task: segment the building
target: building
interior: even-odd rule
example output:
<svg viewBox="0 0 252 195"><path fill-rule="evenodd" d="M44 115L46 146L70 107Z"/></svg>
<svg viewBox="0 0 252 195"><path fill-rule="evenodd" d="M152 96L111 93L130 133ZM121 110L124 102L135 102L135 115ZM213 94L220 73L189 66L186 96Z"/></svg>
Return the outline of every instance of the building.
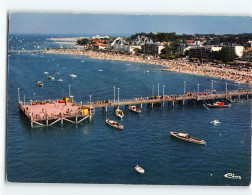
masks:
<svg viewBox="0 0 252 195"><path fill-rule="evenodd" d="M242 57L243 56L244 46L229 46L234 49L235 53L238 57Z"/></svg>
<svg viewBox="0 0 252 195"><path fill-rule="evenodd" d="M158 55L162 52L161 51L164 47L164 45L158 42L154 43L149 43L141 46L142 50L143 53L146 54L154 55Z"/></svg>
<svg viewBox="0 0 252 195"><path fill-rule="evenodd" d="M92 44L93 49L96 50L100 50L98 49L105 50L107 48L107 44L99 43L96 43Z"/></svg>
<svg viewBox="0 0 252 195"><path fill-rule="evenodd" d="M215 46L191 46L191 48L189 50L189 57L192 58L207 59L211 57L211 53L216 51L220 51L222 48L223 47Z"/></svg>
<svg viewBox="0 0 252 195"><path fill-rule="evenodd" d="M247 49L243 51L243 55L241 59L245 61L252 62L252 47L248 48Z"/></svg>
<svg viewBox="0 0 252 195"><path fill-rule="evenodd" d="M186 40L186 45L190 46L195 45L196 45L196 41L194 40Z"/></svg>

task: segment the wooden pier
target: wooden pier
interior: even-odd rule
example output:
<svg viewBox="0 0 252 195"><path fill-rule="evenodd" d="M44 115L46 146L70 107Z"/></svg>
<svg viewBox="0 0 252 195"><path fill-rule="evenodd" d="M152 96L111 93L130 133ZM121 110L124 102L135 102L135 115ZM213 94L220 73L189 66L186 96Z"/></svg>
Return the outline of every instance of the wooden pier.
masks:
<svg viewBox="0 0 252 195"><path fill-rule="evenodd" d="M156 104L162 105L164 107L165 101L174 106L176 102L178 102L184 105L186 100L188 102L194 102L211 101L225 99L228 101L231 101L235 98L250 98L252 94L251 90L236 91L220 93L216 94L212 93L201 92L197 93L187 93L183 95L171 95L155 96L140 98L116 100L112 101L111 100L103 101L90 102L86 104L72 102L70 101L66 102L61 100L51 101L39 101L35 102L25 103L19 100L19 107L22 112L27 116L31 123L31 128L35 124L42 126L51 126L60 121L63 126L63 120L76 124L81 122L88 118L91 120L95 112L95 108L102 108L107 112L107 107L112 107L116 108L120 106L125 106L136 105L142 108L143 104L149 104L152 108Z"/></svg>

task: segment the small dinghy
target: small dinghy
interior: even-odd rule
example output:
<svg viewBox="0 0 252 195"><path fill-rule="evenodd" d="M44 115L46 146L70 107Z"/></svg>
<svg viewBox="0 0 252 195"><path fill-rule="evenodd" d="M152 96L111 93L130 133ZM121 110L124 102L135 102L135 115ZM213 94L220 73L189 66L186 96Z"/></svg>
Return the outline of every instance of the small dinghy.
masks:
<svg viewBox="0 0 252 195"><path fill-rule="evenodd" d="M48 79L53 80L54 80L54 77L52 76L48 76Z"/></svg>
<svg viewBox="0 0 252 195"><path fill-rule="evenodd" d="M69 77L73 77L74 78L78 76L74 74L73 74L69 74Z"/></svg>
<svg viewBox="0 0 252 195"><path fill-rule="evenodd" d="M104 70L100 69L97 71L101 72Z"/></svg>
<svg viewBox="0 0 252 195"><path fill-rule="evenodd" d="M44 72L44 74L48 75L50 73L48 72Z"/></svg>
<svg viewBox="0 0 252 195"><path fill-rule="evenodd" d="M43 82L41 81L39 81L37 82L38 86L43 86Z"/></svg>
<svg viewBox="0 0 252 195"><path fill-rule="evenodd" d="M136 171L142 174L146 171L141 167L140 167L138 164L135 168Z"/></svg>
<svg viewBox="0 0 252 195"><path fill-rule="evenodd" d="M124 116L124 115L123 111L118 108L115 110L115 112L116 116L120 118L121 120Z"/></svg>
<svg viewBox="0 0 252 195"><path fill-rule="evenodd" d="M123 130L124 126L115 121L108 119L106 119L106 123L111 126L121 130Z"/></svg>
<svg viewBox="0 0 252 195"><path fill-rule="evenodd" d="M56 81L61 82L64 80L61 78Z"/></svg>
<svg viewBox="0 0 252 195"><path fill-rule="evenodd" d="M141 113L141 109L137 108L137 106L129 106L128 108L129 110L134 112L137 113Z"/></svg>
<svg viewBox="0 0 252 195"><path fill-rule="evenodd" d="M241 179L241 176L236 176L236 175L232 173L228 173L223 176L229 179Z"/></svg>
<svg viewBox="0 0 252 195"><path fill-rule="evenodd" d="M222 123L220 121L216 120L212 121L209 123L217 124Z"/></svg>
<svg viewBox="0 0 252 195"><path fill-rule="evenodd" d="M206 145L206 142L204 140L196 138L190 136L186 133L187 134L183 133L179 133L171 131L170 130L170 134L175 137L182 140L198 144Z"/></svg>

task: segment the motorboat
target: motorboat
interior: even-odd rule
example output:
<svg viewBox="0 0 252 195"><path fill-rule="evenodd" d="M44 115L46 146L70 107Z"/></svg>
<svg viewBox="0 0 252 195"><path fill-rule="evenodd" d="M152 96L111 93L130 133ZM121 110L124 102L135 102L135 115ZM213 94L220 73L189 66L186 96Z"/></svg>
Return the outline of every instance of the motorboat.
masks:
<svg viewBox="0 0 252 195"><path fill-rule="evenodd" d="M54 80L54 77L52 76L48 76L48 79L53 80Z"/></svg>
<svg viewBox="0 0 252 195"><path fill-rule="evenodd" d="M69 74L70 77L77 77L77 75L73 74Z"/></svg>
<svg viewBox="0 0 252 195"><path fill-rule="evenodd" d="M170 134L175 137L182 140L198 144L206 145L206 142L204 140L196 138L190 136L186 133L179 133L171 131L170 130Z"/></svg>
<svg viewBox="0 0 252 195"><path fill-rule="evenodd" d="M231 173L227 173L223 176L230 179L241 179L241 176L236 176L235 174Z"/></svg>
<svg viewBox="0 0 252 195"><path fill-rule="evenodd" d="M206 103L205 105L208 107L217 108L223 108L229 107L233 106L230 104L226 104L226 105L222 102L217 102L210 104Z"/></svg>
<svg viewBox="0 0 252 195"><path fill-rule="evenodd" d="M115 112L116 116L122 119L124 116L124 115L123 111L118 108L115 110Z"/></svg>
<svg viewBox="0 0 252 195"><path fill-rule="evenodd" d="M143 174L145 171L143 168L138 165L136 165L135 170L140 173Z"/></svg>
<svg viewBox="0 0 252 195"><path fill-rule="evenodd" d="M101 72L104 70L100 69L97 71Z"/></svg>
<svg viewBox="0 0 252 195"><path fill-rule="evenodd" d="M222 123L220 121L216 120L212 121L209 123L217 124Z"/></svg>
<svg viewBox="0 0 252 195"><path fill-rule="evenodd" d="M135 112L136 113L140 113L141 111L141 109L136 106L130 106L127 108L131 111Z"/></svg>
<svg viewBox="0 0 252 195"><path fill-rule="evenodd" d="M64 80L61 78L56 81L61 82Z"/></svg>
<svg viewBox="0 0 252 195"><path fill-rule="evenodd" d="M108 119L106 119L106 123L111 126L121 130L123 130L124 126L115 121Z"/></svg>
<svg viewBox="0 0 252 195"><path fill-rule="evenodd" d="M59 72L56 72L55 75L59 75Z"/></svg>
<svg viewBox="0 0 252 195"><path fill-rule="evenodd" d="M37 82L38 86L43 86L43 82L41 81L39 81Z"/></svg>
<svg viewBox="0 0 252 195"><path fill-rule="evenodd" d="M50 73L48 72L44 72L44 74L48 75Z"/></svg>

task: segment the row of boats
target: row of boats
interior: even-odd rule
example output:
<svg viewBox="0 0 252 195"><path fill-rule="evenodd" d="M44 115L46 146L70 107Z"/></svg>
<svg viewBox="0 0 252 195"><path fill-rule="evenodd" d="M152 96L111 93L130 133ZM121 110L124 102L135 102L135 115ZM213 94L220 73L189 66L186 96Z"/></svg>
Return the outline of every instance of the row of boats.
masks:
<svg viewBox="0 0 252 195"><path fill-rule="evenodd" d="M70 77L74 78L78 76L75 74L69 74L69 78ZM43 82L42 81L38 81L37 84L39 86L43 86ZM50 75L48 77L49 80L53 80L56 78ZM62 82L63 80L64 79L60 78L56 81ZM48 72L44 72L44 74L50 74ZM54 74L58 75L60 73L57 72Z"/></svg>

